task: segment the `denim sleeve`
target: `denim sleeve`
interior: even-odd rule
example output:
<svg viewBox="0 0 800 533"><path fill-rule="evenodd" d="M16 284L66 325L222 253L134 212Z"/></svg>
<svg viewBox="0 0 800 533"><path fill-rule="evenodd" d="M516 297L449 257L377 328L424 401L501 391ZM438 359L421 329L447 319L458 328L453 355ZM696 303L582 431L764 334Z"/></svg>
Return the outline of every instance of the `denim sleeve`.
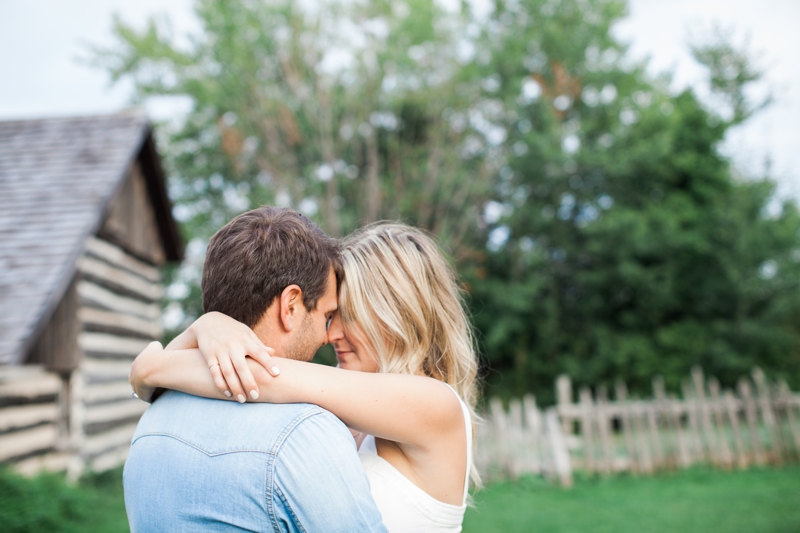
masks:
<svg viewBox="0 0 800 533"><path fill-rule="evenodd" d="M282 530L312 532L386 532L379 512L370 493L369 483L359 460L353 438L342 422L328 411L320 410L297 425L280 446L275 462L273 503L274 515Z"/></svg>

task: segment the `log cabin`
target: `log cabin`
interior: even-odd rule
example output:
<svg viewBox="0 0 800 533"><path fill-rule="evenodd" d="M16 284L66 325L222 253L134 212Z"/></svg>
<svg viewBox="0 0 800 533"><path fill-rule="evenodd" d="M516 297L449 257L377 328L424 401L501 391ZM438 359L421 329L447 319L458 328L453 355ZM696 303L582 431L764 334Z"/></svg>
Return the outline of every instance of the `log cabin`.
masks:
<svg viewBox="0 0 800 533"><path fill-rule="evenodd" d="M173 214L151 126L142 112L128 111L114 115L30 120L0 121L0 460L27 474L44 469L66 471L73 479L88 469L98 471L116 467L125 460L136 423L148 405L132 397L127 378L132 359L149 341L161 338L160 301L163 294L160 266L183 257L182 241Z"/></svg>

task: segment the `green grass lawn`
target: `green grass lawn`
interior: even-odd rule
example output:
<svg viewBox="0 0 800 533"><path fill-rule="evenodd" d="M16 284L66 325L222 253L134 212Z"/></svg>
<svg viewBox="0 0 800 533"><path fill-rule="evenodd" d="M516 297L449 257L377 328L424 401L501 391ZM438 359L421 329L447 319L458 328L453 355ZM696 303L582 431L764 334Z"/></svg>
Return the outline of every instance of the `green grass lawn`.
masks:
<svg viewBox="0 0 800 533"><path fill-rule="evenodd" d="M601 478L579 478L571 489L561 489L537 478L526 478L516 482L493 484L475 495L475 507L467 510L464 533L520 532L665 533L669 532L692 533L781 533L800 532L800 467L792 466L780 469L751 469L746 471L730 472L697 469L652 477L621 476Z"/></svg>
<svg viewBox="0 0 800 533"><path fill-rule="evenodd" d="M779 533L800 532L800 466L791 466L780 469L754 469L738 472L727 472L699 469L652 477L621 476L601 478L578 477L573 488L565 490L532 476L515 482L493 484L475 495L475 507L468 509L464 527L464 533L520 532L643 533L707 533ZM42 475L32 479L23 478L0 468L0 531L6 533L29 532L126 532L127 526L121 483L121 470L86 477L76 486L66 485L63 475Z"/></svg>
<svg viewBox="0 0 800 533"><path fill-rule="evenodd" d="M7 533L33 532L38 533L60 532L103 533L128 532L128 526L123 497L121 468L101 474L85 476L77 485L68 485L63 474L42 474L32 478L25 478L2 468L0 472L0 531Z"/></svg>

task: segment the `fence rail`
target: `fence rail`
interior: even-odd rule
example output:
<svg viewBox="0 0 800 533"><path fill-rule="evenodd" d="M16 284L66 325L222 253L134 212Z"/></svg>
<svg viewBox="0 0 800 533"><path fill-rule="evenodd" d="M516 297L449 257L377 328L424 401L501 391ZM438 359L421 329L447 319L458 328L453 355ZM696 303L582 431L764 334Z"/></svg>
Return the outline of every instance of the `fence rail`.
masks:
<svg viewBox="0 0 800 533"><path fill-rule="evenodd" d="M701 462L723 468L744 468L752 464L778 464L800 460L800 395L793 393L783 381L769 382L760 369L754 369L750 377L739 380L736 392L722 389L714 377L706 380L701 369L696 367L682 385L682 398L666 393L663 378L653 378L653 398L646 399L631 398L623 381L615 384L613 402L604 387L581 388L575 402L570 379L563 375L556 380L557 406L544 410L537 408L534 396L511 400L506 411L499 399L492 399L476 434L476 466L485 478L515 477L528 473L545 475L567 486L571 484L573 469L602 473L622 472L651 473L658 470L684 468Z"/></svg>

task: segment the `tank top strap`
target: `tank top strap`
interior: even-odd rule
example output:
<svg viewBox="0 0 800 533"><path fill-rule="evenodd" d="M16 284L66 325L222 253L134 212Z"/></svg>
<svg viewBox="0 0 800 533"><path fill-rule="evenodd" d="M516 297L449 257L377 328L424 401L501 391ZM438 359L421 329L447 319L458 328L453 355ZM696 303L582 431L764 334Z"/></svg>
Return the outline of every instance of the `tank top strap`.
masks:
<svg viewBox="0 0 800 533"><path fill-rule="evenodd" d="M466 465L464 487L463 491L462 506L466 503L467 499L470 475L470 470L472 466L472 432L471 417L469 409L466 404L451 385L445 383L456 396L460 404L465 422L467 460Z"/></svg>

